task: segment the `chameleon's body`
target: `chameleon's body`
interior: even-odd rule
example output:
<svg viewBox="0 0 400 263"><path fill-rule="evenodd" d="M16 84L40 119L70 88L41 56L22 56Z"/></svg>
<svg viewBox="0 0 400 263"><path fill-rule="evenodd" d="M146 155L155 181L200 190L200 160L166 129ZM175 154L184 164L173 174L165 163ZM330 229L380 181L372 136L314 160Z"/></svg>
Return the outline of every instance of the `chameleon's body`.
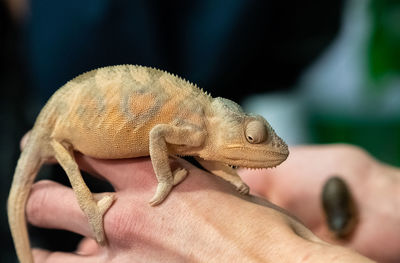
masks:
<svg viewBox="0 0 400 263"><path fill-rule="evenodd" d="M81 208L87 216L98 243L104 244L103 215L115 199L112 194L104 196L101 200L96 200L83 181L73 155L74 150L92 157L110 159L150 156L159 183L155 194L149 204L156 205L164 200L173 186L185 178L187 172L183 168L172 171L169 165L168 156L181 155L195 156L205 168L235 185L240 192L248 193L249 189L241 180L232 166L263 168L276 166L287 158L288 152L287 146L274 132L267 122L261 116L245 114L238 105L231 101L220 98L213 98L192 84L166 72L155 69L140 66L122 65L102 68L85 73L67 83L54 94L42 110L38 117L18 162L8 202L8 211L10 227L19 259L22 263L33 262L25 221L25 207L32 183L42 164L47 160L55 158L66 171Z"/></svg>

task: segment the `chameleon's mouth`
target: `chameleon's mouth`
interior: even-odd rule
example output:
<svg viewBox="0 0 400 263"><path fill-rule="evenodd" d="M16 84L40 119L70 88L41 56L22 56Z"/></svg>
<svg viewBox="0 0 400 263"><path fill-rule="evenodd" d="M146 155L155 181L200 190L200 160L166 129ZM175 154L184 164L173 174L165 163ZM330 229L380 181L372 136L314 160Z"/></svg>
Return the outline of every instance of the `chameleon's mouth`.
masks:
<svg viewBox="0 0 400 263"><path fill-rule="evenodd" d="M273 159L265 160L259 160L245 161L237 159L226 158L226 160L224 161L226 165L232 169L244 168L247 169L260 169L273 168L277 166L283 162L286 158L287 156L280 156Z"/></svg>
<svg viewBox="0 0 400 263"><path fill-rule="evenodd" d="M229 167L234 170L236 170L240 168L248 169L251 170L266 169L270 168L274 168L278 166L278 164L276 165L271 166L267 167L252 167L240 166L227 164L225 164Z"/></svg>

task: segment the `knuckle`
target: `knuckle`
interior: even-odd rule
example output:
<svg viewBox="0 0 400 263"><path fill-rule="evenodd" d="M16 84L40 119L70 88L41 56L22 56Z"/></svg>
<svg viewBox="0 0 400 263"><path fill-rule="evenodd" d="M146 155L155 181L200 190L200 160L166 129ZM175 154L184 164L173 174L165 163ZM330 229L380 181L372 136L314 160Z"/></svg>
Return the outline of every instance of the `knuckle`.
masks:
<svg viewBox="0 0 400 263"><path fill-rule="evenodd" d="M138 210L135 210L135 214L130 210L123 211L119 211L119 213L113 213L113 216L109 217L105 222L105 227L106 235L110 238L123 243L128 243L142 234L143 234L144 223L143 220L144 215L138 215Z"/></svg>
<svg viewBox="0 0 400 263"><path fill-rule="evenodd" d="M42 249L40 249L34 248L36 249L32 249L32 255L34 259L34 262L48 262L48 257L50 256L50 252Z"/></svg>
<svg viewBox="0 0 400 263"><path fill-rule="evenodd" d="M369 156L368 152L359 146L355 145L347 144L338 144L338 147L342 150L343 154L348 155L354 155L360 157L369 157Z"/></svg>
<svg viewBox="0 0 400 263"><path fill-rule="evenodd" d="M131 226L134 224L134 220L135 220L131 215L124 212L114 215L112 218L109 222L108 226L111 231L116 238L119 239L123 239L127 236L133 235L135 231L134 230Z"/></svg>
<svg viewBox="0 0 400 263"><path fill-rule="evenodd" d="M42 211L44 210L49 197L48 192L45 188L49 185L49 181L42 181L33 185L30 195L28 199L26 208L27 220L33 224L39 226L43 223L43 219L44 220Z"/></svg>

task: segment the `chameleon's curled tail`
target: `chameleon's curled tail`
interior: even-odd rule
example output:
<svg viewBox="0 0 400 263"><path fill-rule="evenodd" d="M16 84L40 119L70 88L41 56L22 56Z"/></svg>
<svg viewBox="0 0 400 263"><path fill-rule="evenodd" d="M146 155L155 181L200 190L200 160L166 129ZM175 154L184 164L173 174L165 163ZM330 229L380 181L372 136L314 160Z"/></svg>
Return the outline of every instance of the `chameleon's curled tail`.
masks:
<svg viewBox="0 0 400 263"><path fill-rule="evenodd" d="M39 146L32 140L28 140L27 144L20 156L15 172L8 200L8 217L10 228L18 258L21 263L33 263L33 259L27 230L25 212L25 208L32 184L42 164L41 158L39 152Z"/></svg>

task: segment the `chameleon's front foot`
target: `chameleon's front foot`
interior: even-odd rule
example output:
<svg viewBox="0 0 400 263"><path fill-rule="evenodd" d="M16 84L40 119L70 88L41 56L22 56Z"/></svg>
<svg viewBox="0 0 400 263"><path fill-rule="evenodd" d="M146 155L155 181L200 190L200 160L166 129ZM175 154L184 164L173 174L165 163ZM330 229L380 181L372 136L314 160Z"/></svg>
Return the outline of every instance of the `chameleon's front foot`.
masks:
<svg viewBox="0 0 400 263"><path fill-rule="evenodd" d="M245 195L249 194L249 192L250 190L248 185L242 182L242 183L236 186L237 191L241 194Z"/></svg>
<svg viewBox="0 0 400 263"><path fill-rule="evenodd" d="M173 182L160 182L157 187L156 192L153 197L149 202L149 203L151 206L155 206L163 202L164 200L170 192L173 186Z"/></svg>
<svg viewBox="0 0 400 263"><path fill-rule="evenodd" d="M183 181L186 177L188 173L188 171L186 169L182 168L177 168L177 169L173 171L173 184L174 186L178 184Z"/></svg>
<svg viewBox="0 0 400 263"><path fill-rule="evenodd" d="M152 199L148 202L151 206L155 206L163 202L164 200L170 192L173 186L177 185L185 179L188 173L186 169L182 168L177 168L177 169L173 171L172 176L173 176L173 180L171 183L170 181L162 182L158 184L156 192Z"/></svg>
<svg viewBox="0 0 400 263"><path fill-rule="evenodd" d="M104 214L111 206L115 199L115 193L102 193L100 194L94 194L94 202L89 204L87 212L88 221L91 228L93 232L95 238L98 244L102 246L106 244L106 240L104 232L103 222L103 218Z"/></svg>

